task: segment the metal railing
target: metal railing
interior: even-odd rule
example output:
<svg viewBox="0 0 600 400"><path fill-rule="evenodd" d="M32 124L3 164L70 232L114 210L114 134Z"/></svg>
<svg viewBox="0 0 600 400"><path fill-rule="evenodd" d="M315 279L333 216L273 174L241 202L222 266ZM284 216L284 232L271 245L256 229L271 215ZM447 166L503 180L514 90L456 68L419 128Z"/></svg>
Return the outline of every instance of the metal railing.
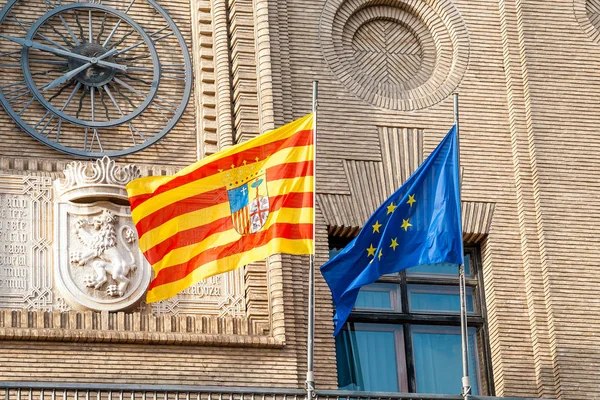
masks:
<svg viewBox="0 0 600 400"><path fill-rule="evenodd" d="M0 390L4 390L4 400L305 400L306 392L300 389L268 388L253 388L213 386L153 385L119 384L69 383L39 382L0 382ZM422 394L381 392L367 392L328 390L316 390L316 400L463 400L463 396L457 395ZM483 396L469 396L469 400L491 400L500 398ZM506 400L532 400L521 398L502 398Z"/></svg>

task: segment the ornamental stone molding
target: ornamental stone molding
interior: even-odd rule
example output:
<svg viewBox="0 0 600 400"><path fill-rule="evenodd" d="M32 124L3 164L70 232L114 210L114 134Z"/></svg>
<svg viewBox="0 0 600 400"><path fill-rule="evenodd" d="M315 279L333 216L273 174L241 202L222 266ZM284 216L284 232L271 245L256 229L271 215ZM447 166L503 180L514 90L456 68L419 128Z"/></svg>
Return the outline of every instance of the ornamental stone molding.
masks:
<svg viewBox="0 0 600 400"><path fill-rule="evenodd" d="M319 36L324 55L331 70L343 84L359 98L381 108L400 110L411 110L429 107L445 99L460 83L468 65L469 55L469 35L461 16L450 0L421 1L417 0L327 0L320 19Z"/></svg>
<svg viewBox="0 0 600 400"><path fill-rule="evenodd" d="M343 238L350 238L355 236L378 206L406 181L410 176L424 161L424 130L417 128L379 126L378 130L381 149L381 161L371 161L344 159L342 163L346 181L350 190L350 194L322 193L317 194L317 201L328 229L328 235ZM463 240L469 243L479 243L489 234L495 208L495 203L463 201L461 203L462 216ZM371 182L366 182L363 176L371 176ZM461 169L461 182L465 174Z"/></svg>
<svg viewBox="0 0 600 400"><path fill-rule="evenodd" d="M0 157L0 329L0 340L59 341L237 346L280 348L285 345L282 290L271 290L271 285L281 286L283 277L274 273L282 269L273 256L268 263L255 263L228 273L212 277L183 291L171 299L148 305L143 299L152 271L138 249L135 228L131 219L125 186L131 180L141 176L175 174L175 168L155 165L119 165L107 158L91 162L71 162Z"/></svg>
<svg viewBox="0 0 600 400"><path fill-rule="evenodd" d="M47 177L8 175L1 174L0 179L0 309L17 309L46 312L55 308L57 300L53 293L52 276L52 231L47 227L52 218L52 206L53 198L51 179Z"/></svg>
<svg viewBox="0 0 600 400"><path fill-rule="evenodd" d="M137 236L130 213L125 186L128 182L140 176L140 169L133 165L117 166L114 161L105 157L92 163L77 161L70 163L64 171L65 180L56 180L54 184L57 196L55 204L55 252L54 279L58 289L66 302L75 309L100 311L116 311L130 308L140 301L146 290L151 278L151 269L137 246Z"/></svg>
<svg viewBox="0 0 600 400"><path fill-rule="evenodd" d="M140 169L135 165L118 166L114 161L106 156L93 162L85 162L77 161L69 163L64 171L64 180L56 180L54 185L58 195L61 199L71 201L79 201L83 199L106 198L114 198L124 200L128 199L125 188L126 184L135 179L141 177Z"/></svg>

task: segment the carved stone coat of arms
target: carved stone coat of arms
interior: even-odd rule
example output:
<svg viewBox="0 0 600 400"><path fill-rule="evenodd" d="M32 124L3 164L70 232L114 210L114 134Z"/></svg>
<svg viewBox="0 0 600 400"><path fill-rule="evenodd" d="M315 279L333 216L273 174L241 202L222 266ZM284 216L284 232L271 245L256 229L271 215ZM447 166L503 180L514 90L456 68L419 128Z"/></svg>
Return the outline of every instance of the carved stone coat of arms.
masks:
<svg viewBox="0 0 600 400"><path fill-rule="evenodd" d="M152 270L138 248L137 242L138 238L130 216L130 211L124 186L131 180L139 176L139 170L134 166L119 167L106 157L93 163L72 162L65 171L65 181L55 181L55 186L59 199L55 204L56 261L54 278L57 286L67 302L76 309L88 309L98 311L113 311L131 308L142 298L150 281Z"/></svg>

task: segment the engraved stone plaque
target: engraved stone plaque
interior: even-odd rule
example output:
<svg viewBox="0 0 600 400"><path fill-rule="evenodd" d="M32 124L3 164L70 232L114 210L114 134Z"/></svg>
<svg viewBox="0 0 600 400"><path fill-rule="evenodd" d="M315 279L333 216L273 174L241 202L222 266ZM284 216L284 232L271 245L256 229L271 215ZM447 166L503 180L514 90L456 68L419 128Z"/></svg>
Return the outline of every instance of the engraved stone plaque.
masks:
<svg viewBox="0 0 600 400"><path fill-rule="evenodd" d="M37 311L69 311L73 309L103 311L137 310L158 315L201 315L223 317L245 317L247 312L244 268L208 278L187 289L170 299L149 305L144 302L144 295L152 274L151 268L139 250L137 234L130 214L125 186L131 180L142 175L136 165L118 165L107 157L91 162L74 161L66 166L63 178L54 180L49 176L0 175L0 309L19 309Z"/></svg>
<svg viewBox="0 0 600 400"><path fill-rule="evenodd" d="M0 308L12 308L34 310L51 310L53 305L51 265L52 253L52 187L50 178L6 175L0 175Z"/></svg>
<svg viewBox="0 0 600 400"><path fill-rule="evenodd" d="M172 315L185 314L195 314L237 317L245 316L246 308L244 292L244 267L239 269L208 278L187 289L170 299L151 304L152 313L156 315L168 314Z"/></svg>
<svg viewBox="0 0 600 400"><path fill-rule="evenodd" d="M31 257L28 244L29 239L32 235L33 222L31 217L33 213L31 199L24 195L13 195L2 193L0 198L0 290L4 293L14 295L24 295L28 287L31 274Z"/></svg>

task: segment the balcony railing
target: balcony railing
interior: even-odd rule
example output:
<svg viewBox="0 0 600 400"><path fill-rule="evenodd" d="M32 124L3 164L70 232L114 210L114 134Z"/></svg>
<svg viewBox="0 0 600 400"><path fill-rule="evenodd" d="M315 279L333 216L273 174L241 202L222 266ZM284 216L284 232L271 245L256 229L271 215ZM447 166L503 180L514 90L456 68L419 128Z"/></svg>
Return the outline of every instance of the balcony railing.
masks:
<svg viewBox="0 0 600 400"><path fill-rule="evenodd" d="M306 391L298 389L268 388L245 388L198 386L155 385L117 384L61 383L23 382L0 382L0 390L4 390L5 400L305 400ZM461 395L452 395L400 393L343 391L331 390L316 390L316 400L464 400ZM501 399L496 397L476 396L469 396L469 400L488 400ZM505 398L503 400L533 400L521 398Z"/></svg>

